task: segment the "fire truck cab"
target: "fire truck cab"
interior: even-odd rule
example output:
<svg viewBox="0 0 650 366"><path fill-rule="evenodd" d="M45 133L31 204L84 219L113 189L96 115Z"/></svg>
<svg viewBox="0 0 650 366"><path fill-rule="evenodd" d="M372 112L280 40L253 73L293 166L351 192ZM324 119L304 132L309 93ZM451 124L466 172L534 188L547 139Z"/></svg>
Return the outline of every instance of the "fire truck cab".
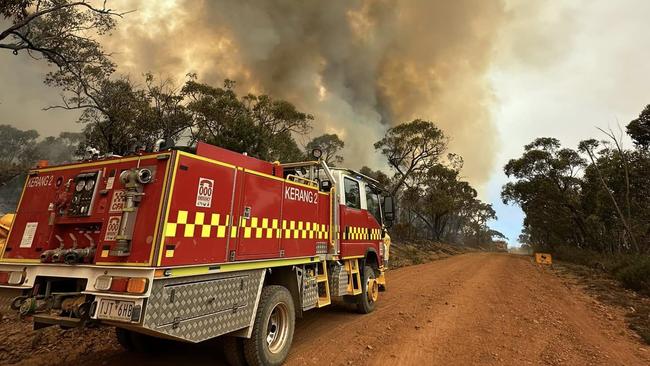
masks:
<svg viewBox="0 0 650 366"><path fill-rule="evenodd" d="M0 257L0 302L33 320L35 329L52 325L75 327L93 323L115 326L118 340L126 349L141 349L161 338L195 343L225 335L227 360L232 364L277 365L284 361L291 345L296 317L309 310L330 305L335 300L354 304L360 313L371 313L386 283L384 274L390 241L386 229L392 220L393 202L376 181L351 170L330 167L322 160L288 164L270 163L200 142L193 153L174 149L121 157L109 157L60 166L37 168L29 172L12 227Z"/></svg>

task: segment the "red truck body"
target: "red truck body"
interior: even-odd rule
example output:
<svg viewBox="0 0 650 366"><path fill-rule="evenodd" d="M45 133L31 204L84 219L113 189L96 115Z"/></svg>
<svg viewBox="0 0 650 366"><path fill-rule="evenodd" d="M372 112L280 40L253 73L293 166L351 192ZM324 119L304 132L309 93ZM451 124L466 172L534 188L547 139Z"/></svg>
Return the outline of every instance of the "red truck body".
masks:
<svg viewBox="0 0 650 366"><path fill-rule="evenodd" d="M40 169L28 178L11 234L3 253L3 261L40 262L41 253L59 248L63 240L63 248L72 248L76 239L78 249L96 245L95 255L88 263L100 265L157 266L168 267L263 259L315 256L317 243L331 244L330 238L339 236L341 256L364 256L370 248L380 252L380 223L366 210L350 208L333 201L329 192L322 192L315 186L284 179L282 166L270 163L205 144L199 144L196 155L177 151ZM124 202L124 185L119 178L121 172L136 167L146 167L155 172L152 181L144 187L133 232L131 250L129 256L112 256ZM75 195L75 177L85 173L97 174L98 178L91 189L96 191L87 216L58 215L56 210L70 210L69 200ZM339 210L341 221L340 230L332 231L331 206Z"/></svg>
<svg viewBox="0 0 650 366"><path fill-rule="evenodd" d="M78 326L91 322L114 325L131 338L138 334L197 342L227 334L248 339L259 336L254 320L271 305L294 310L298 316L310 309L330 305L332 297L354 299L364 312L372 311L380 287L385 286L383 259L388 247L380 190L372 179L346 169L330 169L323 160L286 164L267 162L199 142L195 153L172 150L34 169L29 173L8 239L0 257L0 290L17 290L17 297L0 299L23 314L34 314L34 323L40 327L50 325ZM284 300L284 305L268 304L269 298ZM276 297L261 296L264 291L277 291ZM124 333L118 333L118 341L125 342Z"/></svg>

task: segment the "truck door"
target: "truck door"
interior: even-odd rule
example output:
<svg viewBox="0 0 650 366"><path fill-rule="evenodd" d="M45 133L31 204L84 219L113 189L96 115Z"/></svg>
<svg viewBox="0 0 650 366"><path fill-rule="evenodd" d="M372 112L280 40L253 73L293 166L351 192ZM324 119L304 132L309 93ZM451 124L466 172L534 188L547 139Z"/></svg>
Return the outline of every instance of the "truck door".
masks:
<svg viewBox="0 0 650 366"><path fill-rule="evenodd" d="M244 170L241 186L242 188L240 201L235 210L234 217L239 220L237 237L232 241L236 241L235 254L235 260L249 260L265 258L275 258L280 256L280 235L282 204L283 180L279 178L258 174L256 172Z"/></svg>
<svg viewBox="0 0 650 366"><path fill-rule="evenodd" d="M166 224L164 230L164 240L160 260L162 265L189 265L199 263L209 263L222 262L226 260L226 249L228 245L228 231L231 214L232 199L236 172L235 166L202 159L180 152L177 156L176 168L173 187L170 193Z"/></svg>
<svg viewBox="0 0 650 366"><path fill-rule="evenodd" d="M367 204L365 194L365 184L362 182L350 176L342 174L341 176L342 190L340 206L341 256L345 257L350 256L365 255L367 249L370 244L369 240Z"/></svg>

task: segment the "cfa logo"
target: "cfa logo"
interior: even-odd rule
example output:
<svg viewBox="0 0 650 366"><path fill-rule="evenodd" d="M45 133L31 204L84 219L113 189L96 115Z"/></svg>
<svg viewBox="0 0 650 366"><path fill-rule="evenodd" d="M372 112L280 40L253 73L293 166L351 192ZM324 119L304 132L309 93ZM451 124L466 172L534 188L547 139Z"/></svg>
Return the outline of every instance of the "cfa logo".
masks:
<svg viewBox="0 0 650 366"><path fill-rule="evenodd" d="M105 241L115 241L116 239L117 234L118 234L121 221L121 216L111 216L108 221L105 236Z"/></svg>
<svg viewBox="0 0 650 366"><path fill-rule="evenodd" d="M204 178L199 178L198 188L196 202L196 207L201 207L210 208L211 206L213 192L214 186L214 181L210 179Z"/></svg>

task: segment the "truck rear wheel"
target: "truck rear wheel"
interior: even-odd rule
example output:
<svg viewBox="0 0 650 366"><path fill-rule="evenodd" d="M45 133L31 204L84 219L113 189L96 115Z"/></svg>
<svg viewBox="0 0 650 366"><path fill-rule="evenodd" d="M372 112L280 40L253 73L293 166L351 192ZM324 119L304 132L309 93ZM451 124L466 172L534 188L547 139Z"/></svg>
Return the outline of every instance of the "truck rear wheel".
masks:
<svg viewBox="0 0 650 366"><path fill-rule="evenodd" d="M263 288L255 319L251 339L244 339L244 351L246 359L251 366L264 365L281 365L288 355L293 337L295 325L295 312L294 303L290 293L285 287L272 285Z"/></svg>
<svg viewBox="0 0 650 366"><path fill-rule="evenodd" d="M356 296L357 312L364 314L371 313L375 308L375 304L378 298L379 291L375 273L372 267L368 266L365 266L363 272L362 289L362 293Z"/></svg>

